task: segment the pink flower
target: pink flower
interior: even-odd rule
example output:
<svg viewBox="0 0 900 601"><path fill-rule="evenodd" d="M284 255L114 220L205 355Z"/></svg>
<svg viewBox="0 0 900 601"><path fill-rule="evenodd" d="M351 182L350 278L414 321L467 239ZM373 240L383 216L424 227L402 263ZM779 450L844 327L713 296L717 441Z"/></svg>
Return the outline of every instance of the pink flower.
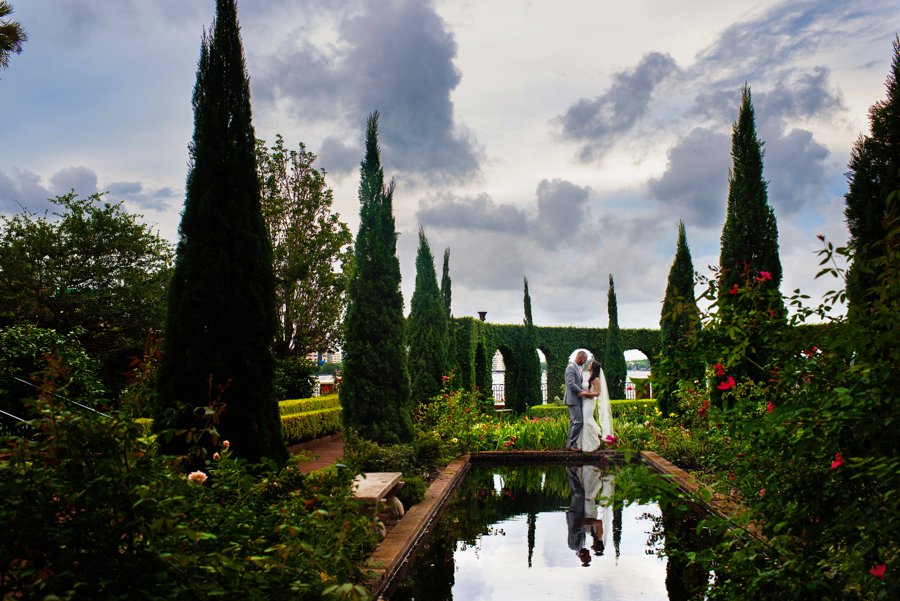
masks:
<svg viewBox="0 0 900 601"><path fill-rule="evenodd" d="M227 449L230 448L230 442L227 440L223 440L222 443L223 448Z"/></svg>
<svg viewBox="0 0 900 601"><path fill-rule="evenodd" d="M725 370L724 366L720 363L717 363L714 365L714 369L717 376L724 376Z"/></svg>
<svg viewBox="0 0 900 601"><path fill-rule="evenodd" d="M770 272L766 271L761 271L759 276L757 277L757 281L761 283L761 282L768 281L772 280L772 276Z"/></svg>
<svg viewBox="0 0 900 601"><path fill-rule="evenodd" d="M200 471L193 471L188 476L188 480L189 480L198 484L203 484L208 477L204 472Z"/></svg>
<svg viewBox="0 0 900 601"><path fill-rule="evenodd" d="M831 469L836 469L841 466L844 462L843 458L840 452L835 453L835 458L831 465Z"/></svg>
<svg viewBox="0 0 900 601"><path fill-rule="evenodd" d="M739 288L738 284L734 284L730 290L729 289L729 293L730 295L734 295L738 293L739 292Z"/></svg>
<svg viewBox="0 0 900 601"><path fill-rule="evenodd" d="M605 440L608 444L612 445L616 443L618 438L612 435L606 435Z"/></svg>
<svg viewBox="0 0 900 601"><path fill-rule="evenodd" d="M706 416L708 409L709 403L708 399L705 399L702 406L699 410L698 412L701 418L702 417L706 417Z"/></svg>
<svg viewBox="0 0 900 601"><path fill-rule="evenodd" d="M450 377L445 375L442 375L442 381L445 383L449 381Z"/></svg>
<svg viewBox="0 0 900 601"><path fill-rule="evenodd" d="M766 491L765 487L762 487L759 492L759 496L762 497L764 497L766 493Z"/></svg>
<svg viewBox="0 0 900 601"><path fill-rule="evenodd" d="M869 569L872 575L879 579L883 579L886 571L886 564L879 564Z"/></svg>
<svg viewBox="0 0 900 601"><path fill-rule="evenodd" d="M718 390L723 391L727 390L735 386L736 382L732 376L728 376L726 380L718 384L717 387Z"/></svg>
<svg viewBox="0 0 900 601"><path fill-rule="evenodd" d="M769 401L767 405L767 412L770 413L773 411L774 407L774 405L772 401Z"/></svg>
<svg viewBox="0 0 900 601"><path fill-rule="evenodd" d="M220 458L220 454L217 452L216 451L213 455L213 459L215 460L219 460Z"/></svg>

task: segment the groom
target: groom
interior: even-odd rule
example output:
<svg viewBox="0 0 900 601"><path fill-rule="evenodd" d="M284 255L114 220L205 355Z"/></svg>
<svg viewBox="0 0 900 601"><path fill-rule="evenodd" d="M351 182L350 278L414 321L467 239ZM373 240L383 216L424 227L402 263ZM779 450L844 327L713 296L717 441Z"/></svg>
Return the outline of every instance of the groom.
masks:
<svg viewBox="0 0 900 601"><path fill-rule="evenodd" d="M568 408L570 419L567 440L567 450L576 451L582 450L579 446L579 438L583 427L582 398L582 375L581 368L587 360L587 352L579 351L576 355L573 363L569 364L565 372L565 395L564 400Z"/></svg>

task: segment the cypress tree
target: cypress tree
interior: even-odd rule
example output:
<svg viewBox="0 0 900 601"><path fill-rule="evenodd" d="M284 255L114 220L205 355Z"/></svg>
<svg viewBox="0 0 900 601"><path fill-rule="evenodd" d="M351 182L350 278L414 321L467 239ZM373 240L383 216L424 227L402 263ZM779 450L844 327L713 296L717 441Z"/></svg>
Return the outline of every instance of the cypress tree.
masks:
<svg viewBox="0 0 900 601"><path fill-rule="evenodd" d="M446 247L443 257L443 265L440 291L444 307L447 320L447 367L448 375L454 377L457 370L458 362L456 354L456 331L452 316L451 301L452 294L449 267L450 249Z"/></svg>
<svg viewBox="0 0 900 601"><path fill-rule="evenodd" d="M252 462L267 457L283 462L288 456L282 437L279 410L273 392L274 362L272 348L276 325L272 253L260 206L260 191L256 172L255 137L251 121L250 94L234 0L218 0L215 20L210 33L203 36L193 99L195 122L190 151L190 164L174 273L169 289L164 354L159 368L158 401L155 423L157 431L194 429L207 453L219 442L209 429L209 417L200 416L195 409L209 405L217 419L220 438L230 440L232 452ZM183 454L194 446L190 435L161 436L164 451Z"/></svg>
<svg viewBox="0 0 900 601"><path fill-rule="evenodd" d="M411 302L411 310L408 322L409 334L409 369L412 395L414 403L426 403L441 392L447 363L447 317L443 297L438 286L433 257L424 230L419 228L419 247L416 260L416 278L415 287Z"/></svg>
<svg viewBox="0 0 900 601"><path fill-rule="evenodd" d="M399 262L396 253L397 236L392 211L393 181L385 188L378 143L378 112L372 112L367 121L365 159L361 162L359 191L360 209L360 224L354 247L355 264L347 295L348 303L344 324L343 383L340 392L344 427L356 429L362 437L382 443L408 442L413 438L412 409L406 349L406 337Z"/></svg>
<svg viewBox="0 0 900 601"><path fill-rule="evenodd" d="M684 224L679 221L677 246L675 256L669 272L667 286L660 319L661 341L660 360L654 376L659 408L665 417L677 410L677 394L679 382L699 380L703 378L704 368L702 361L692 352L691 341L695 339L700 329L700 314L694 295L694 272Z"/></svg>
<svg viewBox="0 0 900 601"><path fill-rule="evenodd" d="M782 278L782 269L779 256L777 224L774 213L767 200L767 184L763 177L763 144L756 136L755 117L749 86L742 87L742 102L737 122L733 125L732 154L733 165L729 179L726 218L721 237L720 268L718 279L718 300L723 332L740 322L739 328L747 343L747 351L742 359L730 363L726 377L749 378L754 381L765 380L768 354L763 341L763 330L783 322L785 309L778 292ZM739 291L749 285L759 286L759 293L750 301ZM770 320L761 319L766 315L772 315ZM718 397L717 389L713 388L713 396Z"/></svg>
<svg viewBox="0 0 900 601"><path fill-rule="evenodd" d="M528 407L541 404L542 400L540 386L541 371L539 358L537 354L537 337L533 322L531 304L527 278L523 278L524 284L524 318L523 327L520 331L516 352L516 363L512 376L512 389L507 397L506 406L518 413L524 413Z"/></svg>
<svg viewBox="0 0 900 601"><path fill-rule="evenodd" d="M608 314L609 322L606 339L603 363L603 368L611 398L624 398L625 385L627 374L627 368L624 356L624 347L618 322L616 297L613 277L610 273L609 278L608 301Z"/></svg>
<svg viewBox="0 0 900 601"><path fill-rule="evenodd" d="M894 39L892 67L886 82L887 98L872 105L869 112L871 135L859 137L852 150L848 173L849 189L846 195L845 215L850 235L849 246L853 253L853 261L848 271L847 282L848 316L852 321L863 317L874 300L878 274L877 260L886 255L887 249L884 242L892 222L900 213L900 202L895 198L891 203L888 199L900 189L900 37Z"/></svg>

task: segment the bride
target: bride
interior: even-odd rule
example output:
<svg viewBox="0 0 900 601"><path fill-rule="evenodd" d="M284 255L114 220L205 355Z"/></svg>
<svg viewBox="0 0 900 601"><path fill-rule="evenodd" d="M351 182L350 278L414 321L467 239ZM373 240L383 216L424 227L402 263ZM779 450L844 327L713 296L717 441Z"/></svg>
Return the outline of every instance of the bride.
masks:
<svg viewBox="0 0 900 601"><path fill-rule="evenodd" d="M614 436L611 408L608 390L604 373L599 362L595 360L591 363L590 376L587 385L588 394L582 397L583 427L580 438L580 446L583 451L594 451L601 447L601 441ZM599 423L595 416L595 409L599 404Z"/></svg>

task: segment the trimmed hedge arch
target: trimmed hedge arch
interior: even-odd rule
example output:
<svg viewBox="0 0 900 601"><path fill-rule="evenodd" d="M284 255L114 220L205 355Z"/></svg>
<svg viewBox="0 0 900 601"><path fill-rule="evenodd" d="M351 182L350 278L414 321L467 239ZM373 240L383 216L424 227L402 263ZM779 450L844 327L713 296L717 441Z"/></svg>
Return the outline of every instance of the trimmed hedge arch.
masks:
<svg viewBox="0 0 900 601"><path fill-rule="evenodd" d="M492 382L492 360L496 351L500 349L506 365L506 379L508 383L520 363L515 354L517 337L524 331L524 325L494 324L469 317L453 318L451 326L456 340L456 353L451 362L458 383L467 390L489 390ZM536 326L537 346L546 357L548 370L547 380L549 400L559 395L563 385L565 369L571 352L578 348L585 348L598 357L603 357L607 328L545 327ZM654 364L660 351L660 331L656 329L620 329L625 350L639 350Z"/></svg>

